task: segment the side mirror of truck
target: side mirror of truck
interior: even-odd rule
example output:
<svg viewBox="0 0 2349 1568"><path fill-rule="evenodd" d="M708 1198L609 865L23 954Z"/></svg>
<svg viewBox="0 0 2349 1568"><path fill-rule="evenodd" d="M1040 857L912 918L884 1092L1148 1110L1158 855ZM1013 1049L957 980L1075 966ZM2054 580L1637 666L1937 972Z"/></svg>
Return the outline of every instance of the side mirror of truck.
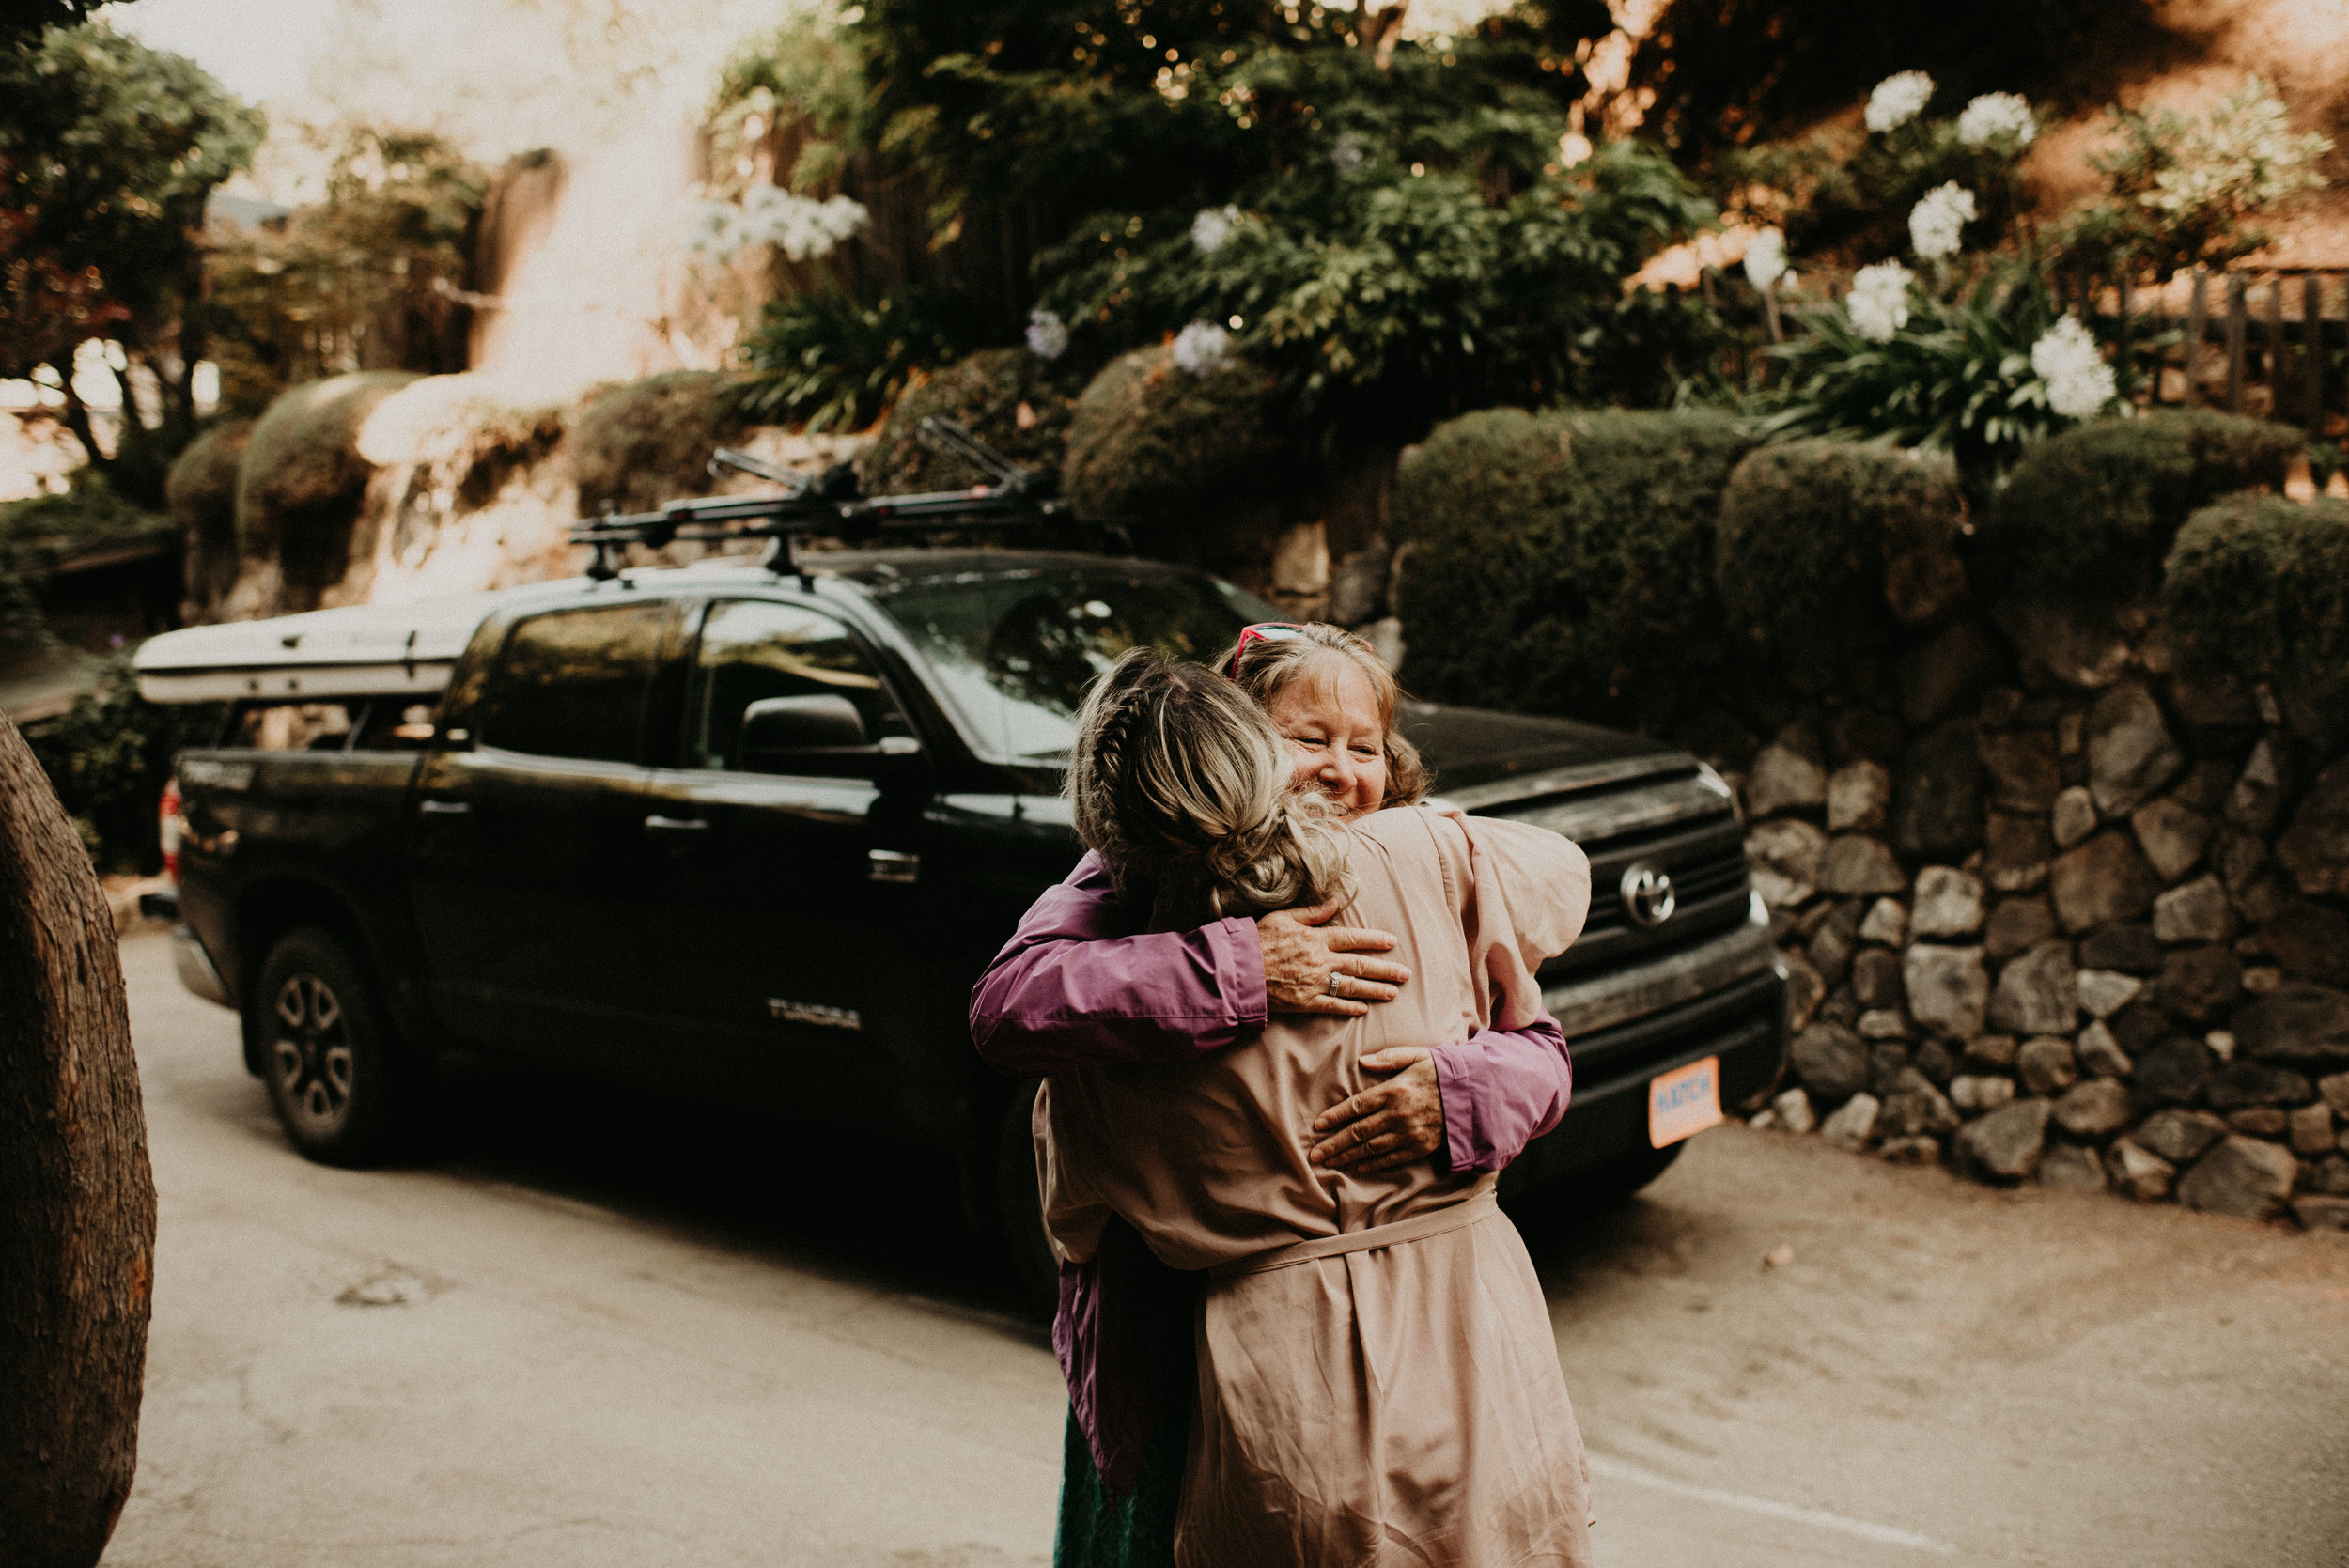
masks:
<svg viewBox="0 0 2349 1568"><path fill-rule="evenodd" d="M740 766L753 771L870 778L888 786L919 765L920 748L910 737L893 736L875 741L866 730L860 711L848 698L832 695L804 695L758 700L745 707L739 743Z"/></svg>
<svg viewBox="0 0 2349 1568"><path fill-rule="evenodd" d="M832 695L802 695L762 699L746 706L739 734L739 747L744 759L755 768L770 753L828 753L866 749L870 744L861 715L849 699Z"/></svg>

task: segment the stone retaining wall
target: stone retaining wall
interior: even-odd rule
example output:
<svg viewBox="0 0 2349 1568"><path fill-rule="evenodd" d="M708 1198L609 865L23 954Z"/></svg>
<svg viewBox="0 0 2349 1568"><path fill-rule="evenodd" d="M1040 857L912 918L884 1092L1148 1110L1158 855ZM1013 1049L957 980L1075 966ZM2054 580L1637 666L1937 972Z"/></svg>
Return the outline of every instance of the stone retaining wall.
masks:
<svg viewBox="0 0 2349 1568"><path fill-rule="evenodd" d="M2152 613L2005 605L1921 637L1880 673L1881 703L1815 699L1731 777L1747 812L1755 876L1789 964L1792 1044L1783 1081L1751 1120L1908 1161L1946 1160L1983 1180L2119 1193L2235 1215L2349 1228L2349 756L2320 755L2266 692L2175 673Z"/></svg>

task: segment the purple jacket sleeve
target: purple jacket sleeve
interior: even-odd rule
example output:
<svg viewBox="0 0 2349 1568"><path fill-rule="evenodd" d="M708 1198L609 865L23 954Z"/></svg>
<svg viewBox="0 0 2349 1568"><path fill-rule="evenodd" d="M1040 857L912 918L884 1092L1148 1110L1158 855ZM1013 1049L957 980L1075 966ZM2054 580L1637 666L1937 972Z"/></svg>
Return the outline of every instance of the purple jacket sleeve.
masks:
<svg viewBox="0 0 2349 1568"><path fill-rule="evenodd" d="M982 1057L1000 1069L1029 1076L1045 1076L1087 1065L1133 1061L1174 1062L1218 1049L1264 1026L1268 1014L1261 949L1253 922L1234 916L1190 931L1128 935L1110 877L1098 857L1088 852L1068 877L1040 897L972 990L970 1017L972 1040Z"/></svg>
<svg viewBox="0 0 2349 1568"><path fill-rule="evenodd" d="M1534 1139L1555 1128L1565 1114L1573 1084L1570 1054L1561 1026L1546 1010L1521 1032L1481 1032L1461 1044L1435 1046L1433 1055L1445 1125L1445 1155L1452 1172L1503 1170Z"/></svg>

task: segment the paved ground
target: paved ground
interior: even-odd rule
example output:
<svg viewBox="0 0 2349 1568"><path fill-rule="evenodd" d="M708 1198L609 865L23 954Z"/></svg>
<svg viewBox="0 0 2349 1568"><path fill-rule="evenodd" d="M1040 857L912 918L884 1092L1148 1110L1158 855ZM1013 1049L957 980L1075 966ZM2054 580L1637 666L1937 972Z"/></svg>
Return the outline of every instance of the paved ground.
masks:
<svg viewBox="0 0 2349 1568"><path fill-rule="evenodd" d="M475 1072L448 1087L446 1155L428 1169L353 1174L292 1157L236 1056L231 1017L178 991L163 939L148 931L125 943L163 1214L139 1483L105 1561L114 1568L514 1564L646 1568L754 1564L979 1568L1048 1561L1064 1402L1045 1340L954 1234L938 1172L879 1166L794 1130ZM1843 1564L2285 1565L2349 1563L2349 1241L2060 1194L2006 1195L1735 1127L1705 1135L1642 1202L1594 1222L1527 1219L1594 1464L1601 1563L1657 1568ZM810 1127L840 1120L841 1107L810 1107Z"/></svg>

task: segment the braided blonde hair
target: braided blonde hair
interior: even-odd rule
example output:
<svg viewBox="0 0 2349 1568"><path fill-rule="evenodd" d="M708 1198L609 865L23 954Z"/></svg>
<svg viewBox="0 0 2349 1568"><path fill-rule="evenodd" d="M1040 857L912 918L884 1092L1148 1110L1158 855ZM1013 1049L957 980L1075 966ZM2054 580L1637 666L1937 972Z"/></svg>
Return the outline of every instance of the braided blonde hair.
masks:
<svg viewBox="0 0 2349 1568"><path fill-rule="evenodd" d="M1265 713L1231 682L1200 665L1172 663L1148 647L1128 651L1090 691L1077 717L1078 734L1067 783L1079 838L1107 862L1122 900L1152 903L1154 925L1173 928L1227 915L1250 916L1325 899L1345 891L1347 852L1335 804L1318 792L1292 789L1293 766Z"/></svg>

